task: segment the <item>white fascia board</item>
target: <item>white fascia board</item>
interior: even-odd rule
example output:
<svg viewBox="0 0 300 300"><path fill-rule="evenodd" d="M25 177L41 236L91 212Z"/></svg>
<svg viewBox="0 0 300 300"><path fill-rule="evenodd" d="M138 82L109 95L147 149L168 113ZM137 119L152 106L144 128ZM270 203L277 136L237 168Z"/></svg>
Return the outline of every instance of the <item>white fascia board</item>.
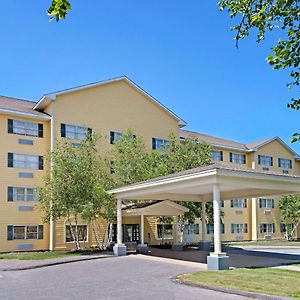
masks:
<svg viewBox="0 0 300 300"><path fill-rule="evenodd" d="M228 146L220 144L210 143L206 142L207 144L212 146L214 147L227 149L232 150L243 152L247 152L246 153L250 152L254 152L256 150L254 149L247 149L235 147Z"/></svg>
<svg viewBox="0 0 300 300"><path fill-rule="evenodd" d="M13 115L27 117L38 119L45 120L50 120L51 118L50 116L46 115L38 115L25 112L15 111L16 110L2 109L0 107L0 112L3 113L11 115Z"/></svg>

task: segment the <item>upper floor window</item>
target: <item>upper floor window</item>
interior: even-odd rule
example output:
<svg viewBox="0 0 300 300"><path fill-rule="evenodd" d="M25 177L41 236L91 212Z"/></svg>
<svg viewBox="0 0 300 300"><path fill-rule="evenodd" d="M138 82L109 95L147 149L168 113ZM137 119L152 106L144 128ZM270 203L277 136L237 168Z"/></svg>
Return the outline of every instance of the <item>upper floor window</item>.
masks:
<svg viewBox="0 0 300 300"><path fill-rule="evenodd" d="M247 225L246 223L244 224L231 224L231 233L247 233Z"/></svg>
<svg viewBox="0 0 300 300"><path fill-rule="evenodd" d="M8 226L7 227L7 239L10 240L20 240L43 239L43 225L10 225Z"/></svg>
<svg viewBox="0 0 300 300"><path fill-rule="evenodd" d="M271 223L263 223L261 224L260 225L260 233L274 233L275 231L275 224L273 223L269 224Z"/></svg>
<svg viewBox="0 0 300 300"><path fill-rule="evenodd" d="M36 188L22 187L8 187L8 193L7 197L8 201L37 201L38 199L37 190Z"/></svg>
<svg viewBox="0 0 300 300"><path fill-rule="evenodd" d="M212 160L217 161L223 161L223 151L216 150L212 150L211 152L211 156Z"/></svg>
<svg viewBox="0 0 300 300"><path fill-rule="evenodd" d="M273 166L273 157L264 155L258 155L258 164L260 165L269 166Z"/></svg>
<svg viewBox="0 0 300 300"><path fill-rule="evenodd" d="M246 155L237 153L230 153L230 162L238 164L246 164Z"/></svg>
<svg viewBox="0 0 300 300"><path fill-rule="evenodd" d="M8 153L8 167L13 168L35 169L38 169L43 170L44 167L43 156L34 155L22 154Z"/></svg>
<svg viewBox="0 0 300 300"><path fill-rule="evenodd" d="M247 199L235 199L231 200L231 207L234 208L247 208Z"/></svg>
<svg viewBox="0 0 300 300"><path fill-rule="evenodd" d="M187 224L185 225L184 226L184 234L191 235L195 234L199 234L199 224L193 224L189 225Z"/></svg>
<svg viewBox="0 0 300 300"><path fill-rule="evenodd" d="M39 123L25 121L19 120L8 119L8 133L23 135L28 136L43 137L43 124L39 124Z"/></svg>
<svg viewBox="0 0 300 300"><path fill-rule="evenodd" d="M292 160L283 158L279 158L278 161L278 165L279 167L287 169L287 168L290 169L292 168Z"/></svg>
<svg viewBox="0 0 300 300"><path fill-rule="evenodd" d="M262 208L273 208L275 207L275 203L274 199L272 199L260 198L259 201L259 207Z"/></svg>
<svg viewBox="0 0 300 300"><path fill-rule="evenodd" d="M87 134L91 134L93 129L81 126L65 124L61 124L61 137L66 137L66 138L83 140L86 138Z"/></svg>
<svg viewBox="0 0 300 300"><path fill-rule="evenodd" d="M169 142L168 140L164 139L152 138L152 149L155 150L161 150L161 151L165 150Z"/></svg>
<svg viewBox="0 0 300 300"><path fill-rule="evenodd" d="M110 144L114 144L119 141L122 135L122 133L120 132L110 131Z"/></svg>

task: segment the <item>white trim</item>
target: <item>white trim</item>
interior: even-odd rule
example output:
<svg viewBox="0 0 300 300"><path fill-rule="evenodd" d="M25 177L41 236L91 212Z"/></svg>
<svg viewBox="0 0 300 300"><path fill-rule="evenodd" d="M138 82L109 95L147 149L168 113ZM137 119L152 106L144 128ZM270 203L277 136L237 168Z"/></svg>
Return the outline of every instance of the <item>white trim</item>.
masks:
<svg viewBox="0 0 300 300"><path fill-rule="evenodd" d="M88 88L90 88L107 84L120 81L125 81L130 85L139 91L148 98L154 103L157 104L173 117L179 121L179 125L183 127L184 126L186 126L186 122L169 109L156 99L127 77L125 76L120 76L122 77L117 77L115 78L97 82L80 86L46 94L41 98L33 108L34 110L37 109L43 109L42 102L46 99L53 101L55 100L57 96L64 94L73 92Z"/></svg>
<svg viewBox="0 0 300 300"><path fill-rule="evenodd" d="M0 112L3 113L11 115L14 115L28 117L43 120L50 120L51 118L51 117L45 114L44 116L42 115L38 115L25 112L21 112L19 111L6 109L0 108Z"/></svg>
<svg viewBox="0 0 300 300"><path fill-rule="evenodd" d="M79 223L81 224L77 224L77 226L86 226L87 228L86 241L79 241L79 243L88 243L89 241L89 228L88 224L83 224ZM71 225L65 223L67 222L65 219L64 224L64 243L67 244L73 243L76 241L72 241L68 242L66 240L66 226L70 226ZM74 226L72 227L76 226L75 224L73 225L72 223L71 226Z"/></svg>

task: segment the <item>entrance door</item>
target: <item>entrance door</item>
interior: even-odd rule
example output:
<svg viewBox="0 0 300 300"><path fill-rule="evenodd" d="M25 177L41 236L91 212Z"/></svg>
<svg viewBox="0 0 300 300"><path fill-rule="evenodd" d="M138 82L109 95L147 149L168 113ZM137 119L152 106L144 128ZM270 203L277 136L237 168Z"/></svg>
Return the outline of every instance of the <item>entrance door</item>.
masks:
<svg viewBox="0 0 300 300"><path fill-rule="evenodd" d="M123 236L124 242L139 242L140 235L139 232L139 224L125 224L123 228L124 228L124 234Z"/></svg>

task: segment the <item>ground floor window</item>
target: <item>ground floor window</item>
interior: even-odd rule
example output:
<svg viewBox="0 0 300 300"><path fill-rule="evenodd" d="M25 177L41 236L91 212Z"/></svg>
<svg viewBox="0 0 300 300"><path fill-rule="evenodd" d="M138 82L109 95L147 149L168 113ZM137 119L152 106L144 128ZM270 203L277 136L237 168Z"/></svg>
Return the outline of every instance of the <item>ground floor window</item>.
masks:
<svg viewBox="0 0 300 300"><path fill-rule="evenodd" d="M207 234L213 234L214 232L214 224L206 224ZM221 229L220 227L221 233L222 234L226 233L225 232L225 225L223 224L221 224Z"/></svg>
<svg viewBox="0 0 300 300"><path fill-rule="evenodd" d="M159 239L173 239L173 225L171 224L157 224L157 235Z"/></svg>
<svg viewBox="0 0 300 300"><path fill-rule="evenodd" d="M247 224L231 224L231 233L247 233Z"/></svg>
<svg viewBox="0 0 300 300"><path fill-rule="evenodd" d="M7 228L7 239L10 240L26 240L43 239L43 225L9 225Z"/></svg>
<svg viewBox="0 0 300 300"><path fill-rule="evenodd" d="M274 233L275 231L275 224L273 223L262 223L264 224L260 224L260 233Z"/></svg>
<svg viewBox="0 0 300 300"><path fill-rule="evenodd" d="M188 235L199 234L199 224L194 224L190 225L184 225L184 234Z"/></svg>
<svg viewBox="0 0 300 300"><path fill-rule="evenodd" d="M87 234L88 230L87 229L87 225L78 225L77 228L78 232L79 242L87 242ZM70 225L66 225L66 242L74 242L74 239L71 232L71 228ZM72 229L75 234L76 226L74 225L72 225Z"/></svg>
<svg viewBox="0 0 300 300"><path fill-rule="evenodd" d="M291 232L293 230L294 226L294 224L287 224L281 223L280 226L280 231L283 233L288 232L286 231Z"/></svg>

